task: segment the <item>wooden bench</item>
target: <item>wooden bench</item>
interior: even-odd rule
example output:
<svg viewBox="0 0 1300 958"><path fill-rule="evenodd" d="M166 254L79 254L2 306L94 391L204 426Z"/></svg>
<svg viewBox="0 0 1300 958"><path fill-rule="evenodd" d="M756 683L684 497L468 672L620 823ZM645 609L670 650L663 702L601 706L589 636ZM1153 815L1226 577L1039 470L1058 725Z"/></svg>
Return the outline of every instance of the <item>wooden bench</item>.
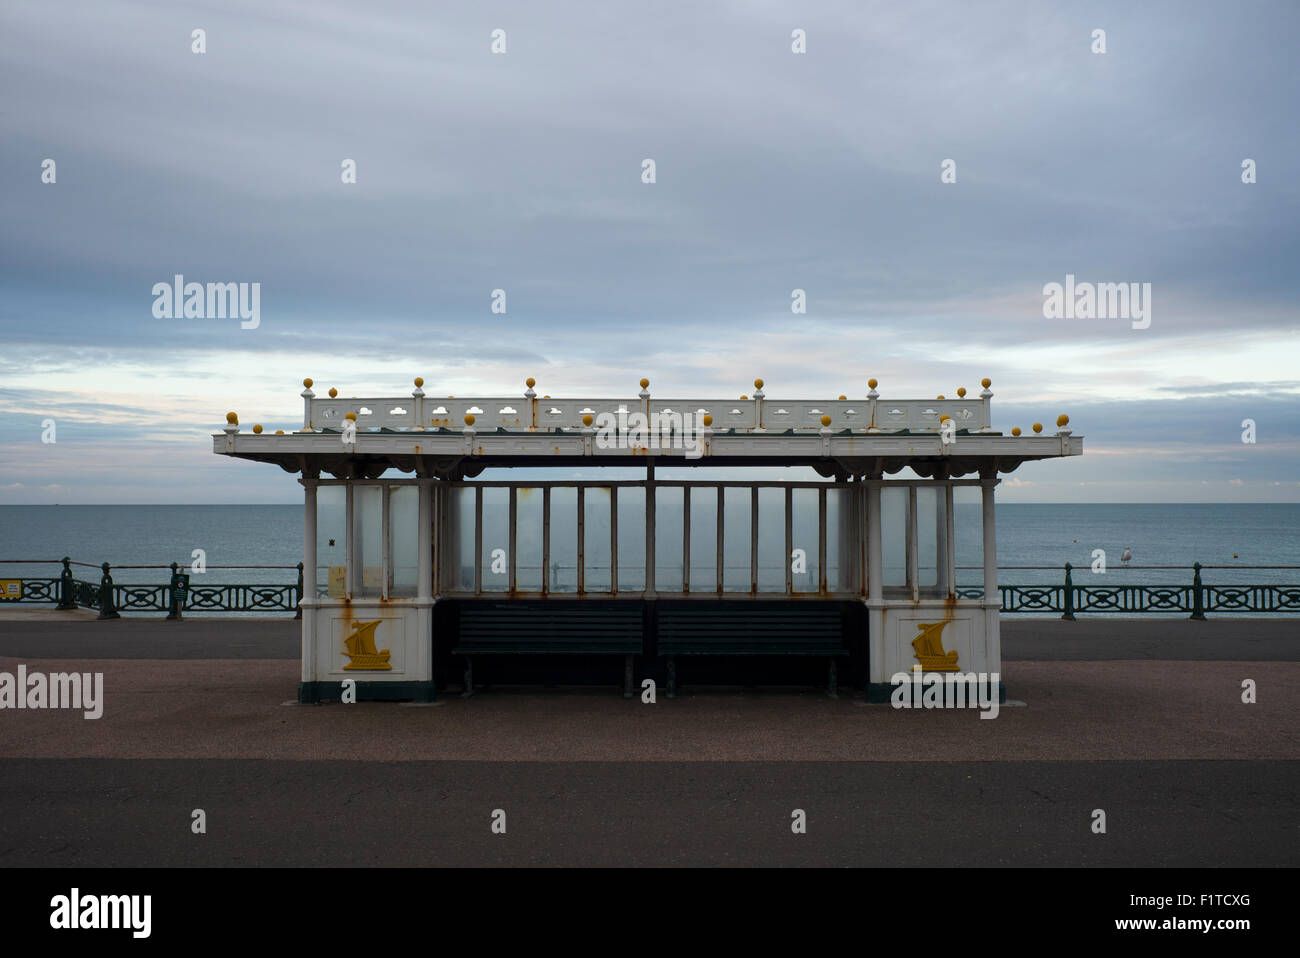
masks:
<svg viewBox="0 0 1300 958"><path fill-rule="evenodd" d="M468 602L461 604L459 638L453 654L465 656L465 696L473 692L473 655L624 655L624 698L632 698L633 658L643 650L642 606L636 601L598 601L557 599L541 601L520 600Z"/></svg>
<svg viewBox="0 0 1300 958"><path fill-rule="evenodd" d="M721 604L698 602L661 602L658 611L658 652L667 658L669 699L676 696L676 655L789 655L826 657L828 661L827 693L835 697L837 688L837 657L848 654L843 639L843 613L839 603L811 601L788 602L772 601L729 602Z"/></svg>

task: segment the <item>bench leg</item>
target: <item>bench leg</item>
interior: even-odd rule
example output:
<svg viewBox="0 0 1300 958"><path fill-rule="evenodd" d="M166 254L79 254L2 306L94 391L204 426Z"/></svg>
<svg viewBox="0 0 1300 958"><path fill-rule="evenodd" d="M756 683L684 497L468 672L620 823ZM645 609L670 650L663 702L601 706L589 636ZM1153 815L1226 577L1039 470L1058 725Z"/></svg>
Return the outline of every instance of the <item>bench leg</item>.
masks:
<svg viewBox="0 0 1300 958"><path fill-rule="evenodd" d="M676 672L675 657L669 656L667 659L667 694L669 699L675 699L676 695Z"/></svg>
<svg viewBox="0 0 1300 958"><path fill-rule="evenodd" d="M837 698L837 663L835 657L829 658L827 695L832 698Z"/></svg>
<svg viewBox="0 0 1300 958"><path fill-rule="evenodd" d="M624 690L623 697L630 700L633 696L633 683L634 679L633 672L633 656L629 654L625 656L624 681Z"/></svg>
<svg viewBox="0 0 1300 958"><path fill-rule="evenodd" d="M467 655L463 681L464 683L462 698L469 698L473 693L473 684L472 657Z"/></svg>

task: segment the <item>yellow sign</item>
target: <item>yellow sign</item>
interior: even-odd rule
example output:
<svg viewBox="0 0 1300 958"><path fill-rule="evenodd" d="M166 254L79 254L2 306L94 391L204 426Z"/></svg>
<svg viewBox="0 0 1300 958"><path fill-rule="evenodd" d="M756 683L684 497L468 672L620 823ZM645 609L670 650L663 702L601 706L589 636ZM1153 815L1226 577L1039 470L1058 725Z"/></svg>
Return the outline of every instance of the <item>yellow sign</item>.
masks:
<svg viewBox="0 0 1300 958"><path fill-rule="evenodd" d="M390 649L377 650L374 639L375 630L382 620L355 623L353 632L344 639L345 649L344 654L350 658L350 663L344 666L344 670L391 670L390 658Z"/></svg>
<svg viewBox="0 0 1300 958"><path fill-rule="evenodd" d="M0 599L15 601L21 599L22 593L22 580L12 579L4 579L0 581Z"/></svg>
<svg viewBox="0 0 1300 958"><path fill-rule="evenodd" d="M346 591L346 567L342 565L328 567L328 580L327 593L330 598L340 598L344 596Z"/></svg>
<svg viewBox="0 0 1300 958"><path fill-rule="evenodd" d="M911 641L918 661L924 670L945 672L958 670L957 661L959 653L955 650L945 651L942 644L942 630L949 620L937 623L914 623L920 630L918 635Z"/></svg>

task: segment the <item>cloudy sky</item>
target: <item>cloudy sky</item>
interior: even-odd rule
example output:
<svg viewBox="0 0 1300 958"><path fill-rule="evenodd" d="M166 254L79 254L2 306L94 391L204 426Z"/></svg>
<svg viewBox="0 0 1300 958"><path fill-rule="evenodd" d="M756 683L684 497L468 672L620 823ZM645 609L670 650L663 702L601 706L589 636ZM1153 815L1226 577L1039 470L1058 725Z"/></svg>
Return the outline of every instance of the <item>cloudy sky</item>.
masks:
<svg viewBox="0 0 1300 958"><path fill-rule="evenodd" d="M643 375L657 396L738 396L760 375L771 398L862 396L874 375L885 398L931 398L992 377L994 426L1006 429L1069 414L1086 456L1024 466L1001 490L1002 501L1300 501L1300 215L1300 77L1293 64L1300 9L1295 3L1105 3L445 2L7 0L0 9L0 503L295 502L299 487L280 469L212 455L210 439L230 409L271 429L301 426L301 378L349 395L405 395L420 374L430 395L513 395L531 375L549 395L633 396ZM261 283L260 320L155 318L153 286L179 273L188 281ZM1077 281L1151 283L1150 328L1122 319L1044 318L1043 285ZM790 311L793 289L806 290L807 314ZM491 312L492 290L506 290L507 313ZM1242 160L1255 160L1257 183L1242 183ZM806 31L806 54L791 52L793 30ZM642 183L642 160L655 160L656 183ZM1244 419L1255 420L1257 442L1242 443ZM952 159L957 182L941 183L941 163ZM202 28L207 52L193 53L192 31ZM44 160L55 160L55 183L42 182ZM505 31L505 54L491 52L496 29Z"/></svg>

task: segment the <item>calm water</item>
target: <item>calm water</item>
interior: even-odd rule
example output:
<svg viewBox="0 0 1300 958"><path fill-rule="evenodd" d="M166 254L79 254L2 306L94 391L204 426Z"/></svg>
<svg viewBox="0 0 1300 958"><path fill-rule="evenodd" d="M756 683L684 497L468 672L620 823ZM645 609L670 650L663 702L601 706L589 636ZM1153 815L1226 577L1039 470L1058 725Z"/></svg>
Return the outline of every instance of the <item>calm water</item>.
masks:
<svg viewBox="0 0 1300 958"><path fill-rule="evenodd" d="M1061 565L1068 560L1076 566L1076 583L1088 583L1092 549L1106 549L1110 582L1182 582L1191 578L1187 570L1123 569L1118 558L1126 546L1133 550L1133 565L1293 565L1300 565L1300 504L1107 504L1065 505L1011 504L997 507L999 565ZM117 569L120 565L180 563L189 566L193 549L205 549L209 582L294 582L297 570L211 569L221 565L295 565L302 557L302 505L252 505L164 506L120 505L116 506L0 506L0 559L57 559L65 555L84 562L112 562L118 582L161 582L165 571ZM1300 582L1300 570L1273 572L1211 569L1204 573L1205 582ZM1000 576L1005 584L1059 581L1060 571L1006 570ZM58 574L55 566L0 566L0 577ZM959 581L978 581L978 572L960 573ZM77 576L94 581L95 570L80 569Z"/></svg>

